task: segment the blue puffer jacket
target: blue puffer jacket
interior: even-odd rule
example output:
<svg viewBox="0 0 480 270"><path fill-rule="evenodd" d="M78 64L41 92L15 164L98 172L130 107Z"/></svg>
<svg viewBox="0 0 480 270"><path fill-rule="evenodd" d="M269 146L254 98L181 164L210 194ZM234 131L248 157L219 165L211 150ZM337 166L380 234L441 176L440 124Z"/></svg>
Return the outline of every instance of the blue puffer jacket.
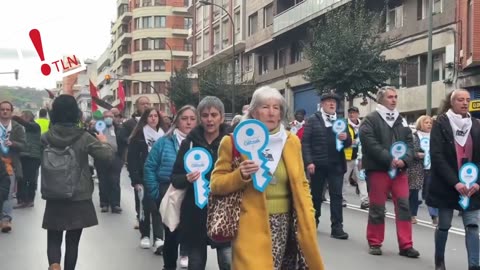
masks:
<svg viewBox="0 0 480 270"><path fill-rule="evenodd" d="M161 138L154 144L148 156L144 166L144 183L147 195L154 200L160 200L159 188L159 184L164 183L170 183L170 178L177 155L179 147L178 141L174 135L169 135Z"/></svg>

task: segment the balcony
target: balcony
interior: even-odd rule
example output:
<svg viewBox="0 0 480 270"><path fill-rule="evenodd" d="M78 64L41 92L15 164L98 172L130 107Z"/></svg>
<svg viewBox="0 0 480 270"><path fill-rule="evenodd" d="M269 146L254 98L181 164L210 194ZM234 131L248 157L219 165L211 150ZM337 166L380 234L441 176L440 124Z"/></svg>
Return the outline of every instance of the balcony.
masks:
<svg viewBox="0 0 480 270"><path fill-rule="evenodd" d="M127 0L117 0L117 7L123 4L129 4L129 1Z"/></svg>
<svg viewBox="0 0 480 270"><path fill-rule="evenodd" d="M273 33L275 37L299 26L304 23L308 22L317 17L326 13L331 10L347 3L352 0L325 0L321 1L317 0L306 0L294 6L275 16L273 22Z"/></svg>
<svg viewBox="0 0 480 270"><path fill-rule="evenodd" d="M176 1L172 1L170 4L172 7L172 11L173 13L182 14L188 14L189 2L190 1L180 0L174 0Z"/></svg>
<svg viewBox="0 0 480 270"><path fill-rule="evenodd" d="M172 47L172 53L174 57L190 57L192 54L191 48L192 49L190 44L183 46L176 46Z"/></svg>
<svg viewBox="0 0 480 270"><path fill-rule="evenodd" d="M104 83L105 77L105 75L112 73L111 72L110 68L105 68L104 70L97 75L97 79L95 83L96 83L97 86Z"/></svg>
<svg viewBox="0 0 480 270"><path fill-rule="evenodd" d="M173 25L172 32L173 36L174 35L188 36L189 35L190 27L189 29L188 25L180 24L176 25Z"/></svg>
<svg viewBox="0 0 480 270"><path fill-rule="evenodd" d="M119 35L118 41L119 40L123 43L131 41L132 37L132 33L130 32L120 32Z"/></svg>
<svg viewBox="0 0 480 270"><path fill-rule="evenodd" d="M118 20L119 20L123 23L127 23L131 21L133 15L130 9L128 9L123 12L124 13L119 14L117 21Z"/></svg>
<svg viewBox="0 0 480 270"><path fill-rule="evenodd" d="M112 98L113 98L113 94L111 85L107 85L105 84L100 90L100 98L103 100L108 100Z"/></svg>

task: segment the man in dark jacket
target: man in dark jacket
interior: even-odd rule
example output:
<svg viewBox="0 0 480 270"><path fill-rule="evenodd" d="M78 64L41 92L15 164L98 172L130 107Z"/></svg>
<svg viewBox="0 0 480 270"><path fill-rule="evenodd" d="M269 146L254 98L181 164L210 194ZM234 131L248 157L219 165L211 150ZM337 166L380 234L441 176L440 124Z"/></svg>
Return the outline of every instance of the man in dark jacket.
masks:
<svg viewBox="0 0 480 270"><path fill-rule="evenodd" d="M377 92L377 110L366 116L360 128L360 139L362 146L362 165L366 172L369 183L369 200L370 204L367 231L367 238L370 248L369 253L373 255L382 255L381 246L384 240L385 222L385 205L388 193L392 192L393 201L396 209L396 220L397 232L401 256L415 258L419 256L419 252L413 248L411 218L409 208L409 189L406 168L413 160L413 140L412 133L405 120L401 117L396 109L397 97L397 90L392 87L384 87ZM394 159L391 154L391 147L396 142L402 142L406 144L406 154L399 159ZM395 169L396 175L392 180L388 172Z"/></svg>
<svg viewBox="0 0 480 270"><path fill-rule="evenodd" d="M304 161L308 172L311 176L311 190L313 202L316 212L315 216L318 227L319 219L321 214L322 194L324 185L328 183L330 198L331 226L331 237L338 239L348 239L348 235L343 229L343 213L342 200L343 176L346 171L346 165L345 154L343 150L338 151L336 147L336 136L332 128L333 124L337 119L336 110L339 97L332 93L328 93L321 96L321 111L310 116L305 127L302 142L302 149ZM345 148L351 146L351 138L346 131L338 134L338 139L342 141Z"/></svg>
<svg viewBox="0 0 480 270"><path fill-rule="evenodd" d="M26 142L25 149L20 154L23 174L23 178L18 181L17 199L18 203L14 208L14 209L29 207L33 207L34 205L35 194L37 189L37 182L39 171L42 147L40 139L41 133L41 126L34 121L34 114L30 111L22 111L21 117L17 116L13 116L13 120L17 122L24 127L26 136Z"/></svg>
<svg viewBox="0 0 480 270"><path fill-rule="evenodd" d="M10 190L8 198L4 203L3 208L3 212L1 216L1 222L0 226L2 232L6 233L12 231L13 201L13 197L15 186L15 181L21 181L23 175L20 158L20 154L23 150L25 146L25 132L22 126L12 119L13 110L14 110L13 104L7 101L2 101L0 104L0 142L2 145L0 153L1 158L4 163L10 178Z"/></svg>
<svg viewBox="0 0 480 270"><path fill-rule="evenodd" d="M462 211L463 224L465 228L465 236L469 270L480 270L479 251L479 238L480 188L478 181L470 186L461 181L459 177L460 168L467 162L472 162L478 166L480 162L480 125L477 119L472 118L468 111L470 99L470 93L463 89L454 90L450 98L451 108L446 113L439 115L432 128L430 142L431 164L431 181L428 186L427 205L433 207L439 208L439 219L437 228L435 232L435 270L445 270L445 249L449 230L451 226L454 209ZM459 199L461 195L469 197L469 203L465 209L459 205Z"/></svg>
<svg viewBox="0 0 480 270"><path fill-rule="evenodd" d="M121 130L120 134L118 134L119 138L119 146L118 144L119 149L125 149L126 151L128 144L128 139L136 125L137 125L138 121L145 110L151 106L151 104L149 98L145 96L141 96L136 100L135 104L136 110L135 112L130 119L123 123L123 127Z"/></svg>

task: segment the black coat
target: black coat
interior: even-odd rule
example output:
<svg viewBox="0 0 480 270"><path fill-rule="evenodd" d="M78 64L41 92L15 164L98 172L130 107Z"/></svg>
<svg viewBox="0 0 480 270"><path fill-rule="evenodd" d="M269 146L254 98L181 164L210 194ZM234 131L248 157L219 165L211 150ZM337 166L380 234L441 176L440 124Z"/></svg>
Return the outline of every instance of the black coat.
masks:
<svg viewBox="0 0 480 270"><path fill-rule="evenodd" d="M206 227L207 213L207 207L201 209L195 204L194 185L186 180L186 172L184 168L184 156L190 148L197 147L201 147L209 151L215 164L218 157L218 149L221 141L228 131L228 125L222 124L220 128L220 135L209 145L204 137L204 130L202 126L198 126L191 131L181 145L173 168L171 180L174 187L178 189L186 189L186 193L181 208L179 229L180 235L180 242L189 245L203 242L207 240L209 244L216 247L229 245L229 243L223 244L214 243L208 239ZM211 173L213 170L213 166L206 176L206 180L210 180Z"/></svg>
<svg viewBox="0 0 480 270"><path fill-rule="evenodd" d="M10 178L7 172L4 162L1 159L0 162L0 206L8 197L8 196L10 188Z"/></svg>
<svg viewBox="0 0 480 270"><path fill-rule="evenodd" d="M139 184L143 185L144 181L144 165L146 160L148 156L148 147L144 137L143 129L140 129L135 136L128 145L127 158L127 169L131 178L132 186Z"/></svg>
<svg viewBox="0 0 480 270"><path fill-rule="evenodd" d="M460 195L454 186L460 182L458 175L459 170L458 167L456 149L453 133L448 117L444 114L439 116L433 125L430 142L431 166L431 181L428 190L426 204L432 207L462 210L458 202ZM472 162L479 166L480 164L480 124L476 119L472 119L472 127L470 133L473 143ZM471 198L470 205L467 211L480 209L480 195L477 191Z"/></svg>
<svg viewBox="0 0 480 270"><path fill-rule="evenodd" d="M321 112L317 112L309 117L307 121L304 129L304 133L302 139L302 151L304 162L306 166L313 163L316 166L328 167L330 165L329 161L330 161L327 142L327 134L328 130L325 125ZM344 147L347 148L351 146L352 140L349 132L346 129L347 138L344 143ZM346 173L346 163L344 150L340 152L343 159L342 165L342 171Z"/></svg>
<svg viewBox="0 0 480 270"><path fill-rule="evenodd" d="M382 171L387 172L390 168L391 163L393 159L390 153L390 148L392 144L398 141L402 141L407 144L407 151L406 156L402 159L407 166L401 170L405 170L412 163L414 155L413 151L414 147L413 142L413 137L411 129L403 124L403 118L399 115L392 128L385 122L378 112L375 111L366 116L360 127L359 135L362 147L362 167L367 171Z"/></svg>

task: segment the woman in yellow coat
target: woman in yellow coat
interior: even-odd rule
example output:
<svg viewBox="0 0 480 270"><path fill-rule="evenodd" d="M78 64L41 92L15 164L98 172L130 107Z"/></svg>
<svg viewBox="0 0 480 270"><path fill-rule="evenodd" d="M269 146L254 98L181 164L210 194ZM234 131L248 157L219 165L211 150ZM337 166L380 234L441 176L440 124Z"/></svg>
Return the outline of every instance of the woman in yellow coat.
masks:
<svg viewBox="0 0 480 270"><path fill-rule="evenodd" d="M250 176L259 169L259 165L243 156L239 168L232 170L233 150L233 143L230 136L225 136L220 144L217 161L211 177L210 189L213 195L225 195L244 189L237 237L232 241L233 251L233 270L270 269L294 270L301 269L324 270L323 262L319 251L313 207L308 183L306 179L301 151L301 145L298 137L286 131L282 123L286 113L286 102L278 90L270 87L263 87L256 90L253 95L247 117L256 119L264 123L270 131L270 138L265 155L269 161L266 165L273 174L272 180L264 192L257 191L253 186Z"/></svg>

